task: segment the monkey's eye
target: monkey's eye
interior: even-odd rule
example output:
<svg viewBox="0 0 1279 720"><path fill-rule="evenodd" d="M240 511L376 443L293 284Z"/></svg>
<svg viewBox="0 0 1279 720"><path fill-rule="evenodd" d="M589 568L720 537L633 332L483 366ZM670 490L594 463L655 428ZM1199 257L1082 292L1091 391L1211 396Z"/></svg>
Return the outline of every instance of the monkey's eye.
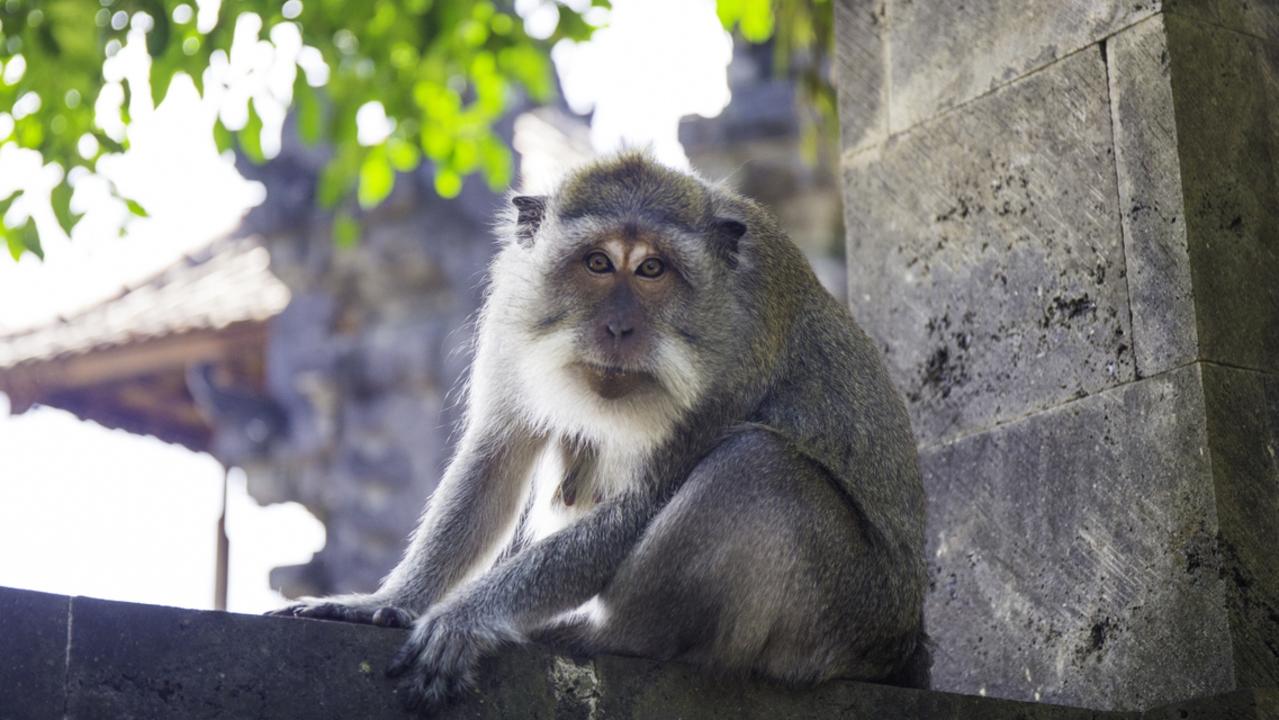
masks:
<svg viewBox="0 0 1279 720"><path fill-rule="evenodd" d="M605 274L613 271L614 267L611 261L605 253L596 251L587 255L585 259L586 267L592 272L598 274Z"/></svg>
<svg viewBox="0 0 1279 720"><path fill-rule="evenodd" d="M659 277L664 273L665 269L664 263L659 258L648 258L642 262L636 270L636 274L642 277L651 279Z"/></svg>

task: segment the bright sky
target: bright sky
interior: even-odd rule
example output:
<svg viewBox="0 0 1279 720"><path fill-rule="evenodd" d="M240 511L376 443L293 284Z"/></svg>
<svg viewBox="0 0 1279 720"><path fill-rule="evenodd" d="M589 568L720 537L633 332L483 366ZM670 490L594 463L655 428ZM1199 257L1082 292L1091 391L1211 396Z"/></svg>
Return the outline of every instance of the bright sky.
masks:
<svg viewBox="0 0 1279 720"><path fill-rule="evenodd" d="M196 608L212 607L214 546L223 470L213 458L150 438L107 429L47 407L12 416L0 394L0 585ZM296 66L301 65L310 81L322 81L325 70L302 47L296 30L277 29L268 41L255 39L261 23L242 16L231 56L217 58L209 72L232 88L221 94L207 77L203 100L188 79L176 78L160 108L152 108L145 92L132 93L130 152L101 168L123 191L141 201L152 217L130 221L123 240L114 231L129 214L122 204L108 198L104 184L91 178L77 184L73 204L88 211L70 239L53 237L52 219L38 213L47 260L0 258L0 333L48 321L107 298L232 228L246 209L262 200L262 188L241 178L227 157L218 157L209 128L217 112L232 126L243 122L244 101L252 95L264 120L263 144L269 155L278 147L279 129ZM560 44L553 54L569 104L577 112L595 111L590 135L597 150L650 145L662 160L679 167L688 165L677 136L679 118L688 114L717 115L729 100L725 71L731 56L731 38L719 27L712 0L614 0L608 27L585 45ZM324 542L323 527L296 502L261 508L245 493L243 476L233 472L228 501L228 534L231 540L229 610L258 613L284 602L267 584L271 567L305 562ZM56 181L32 156L0 149L0 192L17 185L38 191ZM108 81L145 72L142 45L131 41L103 67ZM543 32L555 19L539 0L516 1L531 33ZM379 134L378 107L361 114L362 135ZM202 18L212 3L198 3ZM18 202L10 212L26 213Z"/></svg>

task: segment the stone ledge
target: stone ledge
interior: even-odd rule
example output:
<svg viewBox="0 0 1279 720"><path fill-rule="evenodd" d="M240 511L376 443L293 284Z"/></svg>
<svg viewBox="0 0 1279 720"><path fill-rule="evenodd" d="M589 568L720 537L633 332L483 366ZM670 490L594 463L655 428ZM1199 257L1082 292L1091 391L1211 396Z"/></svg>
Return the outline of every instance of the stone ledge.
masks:
<svg viewBox="0 0 1279 720"><path fill-rule="evenodd" d="M386 661L404 637L404 631L350 625L160 607L0 588L0 720L35 718L404 718L392 683L381 676ZM1143 718L1139 713L1114 713L840 681L806 691L791 691L759 683L711 677L682 665L610 656L584 662L555 656L536 648L502 654L485 667L478 690L442 715L449 718L902 718L1090 720ZM1273 718L1279 705L1279 692L1244 690L1148 713L1150 718Z"/></svg>

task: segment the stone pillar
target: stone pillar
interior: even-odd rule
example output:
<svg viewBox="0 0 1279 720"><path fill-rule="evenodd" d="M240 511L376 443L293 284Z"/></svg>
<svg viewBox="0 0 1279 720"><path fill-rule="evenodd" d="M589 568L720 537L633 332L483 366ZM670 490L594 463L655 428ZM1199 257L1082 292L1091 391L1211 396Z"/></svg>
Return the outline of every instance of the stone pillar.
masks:
<svg viewBox="0 0 1279 720"><path fill-rule="evenodd" d="M836 21L850 299L856 317L880 344L911 410L928 491L929 628L937 644L933 678L938 689L1111 709L1138 709L1242 687L1276 686L1279 675L1279 1L1237 0L1046 0L955 3L917 0L838 0Z"/></svg>

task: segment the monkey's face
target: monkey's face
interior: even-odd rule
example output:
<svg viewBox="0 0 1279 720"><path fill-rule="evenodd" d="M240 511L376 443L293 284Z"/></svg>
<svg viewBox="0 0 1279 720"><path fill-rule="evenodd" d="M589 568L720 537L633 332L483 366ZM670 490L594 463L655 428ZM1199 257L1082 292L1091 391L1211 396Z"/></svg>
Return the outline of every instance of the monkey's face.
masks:
<svg viewBox="0 0 1279 720"><path fill-rule="evenodd" d="M555 222L553 231L542 232L532 247L511 246L503 253L494 277L514 280L512 292L501 279L501 293L516 312L506 317L519 323L520 351L511 355L532 412L547 425L589 435L591 427L601 425L655 437L672 425L675 418L698 402L708 384L710 367L701 353L708 347L723 346L713 338L733 325L716 317L724 304L721 275L728 267L707 248L705 238L693 231L632 219L588 217Z"/></svg>
<svg viewBox="0 0 1279 720"><path fill-rule="evenodd" d="M543 285L559 298L552 315L542 319L552 325L556 319L573 339L575 349L568 368L574 379L604 401L639 399L655 394L688 393L687 381L670 378L671 371L692 365L687 340L680 337L681 315L692 301L691 266L697 260L681 250L673 233L632 221L568 224L562 241L549 248Z"/></svg>
<svg viewBox="0 0 1279 720"><path fill-rule="evenodd" d="M565 291L575 297L581 312L575 322L581 350L572 370L601 398L614 399L657 389L657 364L661 361L659 342L667 327L667 320L678 300L677 272L657 233L641 231L634 223L601 232L572 249L563 257L560 272Z"/></svg>
<svg viewBox="0 0 1279 720"><path fill-rule="evenodd" d="M636 153L591 166L567 178L551 196L514 196L503 234L509 241L493 266L493 289L485 310L487 328L502 335L490 344L505 346L492 372L515 380L506 386L533 423L548 430L636 446L650 445L671 430L681 415L735 380L734 368L748 361L754 340L748 276L756 271L744 218L746 209L687 174L664 168Z"/></svg>

